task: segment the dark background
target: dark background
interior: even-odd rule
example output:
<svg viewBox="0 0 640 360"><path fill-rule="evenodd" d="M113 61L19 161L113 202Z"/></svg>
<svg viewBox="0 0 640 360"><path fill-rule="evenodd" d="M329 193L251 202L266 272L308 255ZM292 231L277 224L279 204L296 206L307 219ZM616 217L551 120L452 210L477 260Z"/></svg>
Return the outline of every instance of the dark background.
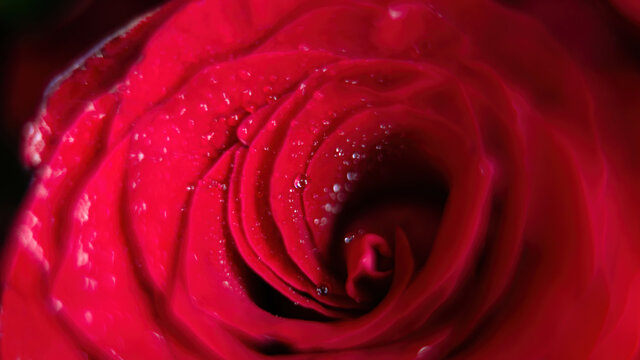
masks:
<svg viewBox="0 0 640 360"><path fill-rule="evenodd" d="M62 72L97 43L138 16L158 6L162 0L0 0L0 246L4 244L10 224L27 188L30 178L29 173L19 161L19 149L21 145L23 125L34 116L42 99L42 95L47 85L57 74Z"/></svg>

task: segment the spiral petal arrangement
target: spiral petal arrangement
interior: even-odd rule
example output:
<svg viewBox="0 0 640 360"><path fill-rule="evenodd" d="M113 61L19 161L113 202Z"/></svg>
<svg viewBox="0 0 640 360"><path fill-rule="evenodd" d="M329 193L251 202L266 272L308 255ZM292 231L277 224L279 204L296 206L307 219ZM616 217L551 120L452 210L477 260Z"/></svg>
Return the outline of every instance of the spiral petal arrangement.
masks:
<svg viewBox="0 0 640 360"><path fill-rule="evenodd" d="M584 71L540 24L490 1L235 1L174 1L142 18L105 43L54 84L38 117L28 127L24 158L38 172L12 235L13 247L2 304L2 354L8 358L41 356L55 352L62 358L264 358L472 358L630 358L637 352L640 327L633 303L640 300L637 226L629 225L631 207L620 184L629 180L613 170L598 130L600 113Z"/></svg>

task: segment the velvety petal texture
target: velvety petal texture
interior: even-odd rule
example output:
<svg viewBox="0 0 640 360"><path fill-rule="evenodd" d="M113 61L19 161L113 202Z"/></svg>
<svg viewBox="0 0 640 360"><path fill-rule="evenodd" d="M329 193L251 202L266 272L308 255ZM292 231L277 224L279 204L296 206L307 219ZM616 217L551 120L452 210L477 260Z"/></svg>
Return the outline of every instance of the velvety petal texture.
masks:
<svg viewBox="0 0 640 360"><path fill-rule="evenodd" d="M4 358L63 359L259 359L277 357L295 359L633 359L640 356L640 194L639 61L615 39L620 30L598 17L595 6L579 1L498 3L487 0L325 1L281 0L265 1L175 0L141 18L105 42L52 85L40 113L26 128L24 163L34 168L34 182L15 223L4 263L1 353ZM547 9L574 9L583 27L599 34L591 43L576 43ZM613 3L635 22L639 11L632 1L617 0ZM610 58L597 55L600 49L610 49Z"/></svg>

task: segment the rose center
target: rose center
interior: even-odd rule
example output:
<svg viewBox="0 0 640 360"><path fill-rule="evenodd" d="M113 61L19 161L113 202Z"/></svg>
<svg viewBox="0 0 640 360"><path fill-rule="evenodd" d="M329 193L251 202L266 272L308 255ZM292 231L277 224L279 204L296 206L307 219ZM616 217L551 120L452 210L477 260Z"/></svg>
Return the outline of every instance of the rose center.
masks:
<svg viewBox="0 0 640 360"><path fill-rule="evenodd" d="M381 301L387 293L393 279L394 267L394 250L398 232L404 233L409 242L415 266L419 268L426 262L438 230L448 195L448 190L440 175L423 161L404 153L395 156L386 156L387 161L379 162L368 171L361 172L363 177L345 202L335 224L332 254L340 254L329 258L330 266L344 281L347 295L358 303L362 311L367 311Z"/></svg>

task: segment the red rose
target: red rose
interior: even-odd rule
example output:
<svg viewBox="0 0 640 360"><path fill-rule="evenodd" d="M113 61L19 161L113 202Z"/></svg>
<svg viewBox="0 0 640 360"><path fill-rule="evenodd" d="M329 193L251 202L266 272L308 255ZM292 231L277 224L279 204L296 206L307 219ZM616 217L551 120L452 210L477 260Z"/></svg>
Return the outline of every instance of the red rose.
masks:
<svg viewBox="0 0 640 360"><path fill-rule="evenodd" d="M434 358L629 359L639 356L640 324L640 230L636 217L640 198L638 154L638 67L629 50L616 41L617 28L598 16L597 8L577 2L569 7L597 36L578 44L544 6L511 8L484 0L383 2L220 1L174 1L115 36L54 85L39 116L27 129L25 161L36 168L36 178L14 228L2 304L2 354L7 358L257 358L286 355L290 358ZM597 49L607 49L609 55L597 57Z"/></svg>

